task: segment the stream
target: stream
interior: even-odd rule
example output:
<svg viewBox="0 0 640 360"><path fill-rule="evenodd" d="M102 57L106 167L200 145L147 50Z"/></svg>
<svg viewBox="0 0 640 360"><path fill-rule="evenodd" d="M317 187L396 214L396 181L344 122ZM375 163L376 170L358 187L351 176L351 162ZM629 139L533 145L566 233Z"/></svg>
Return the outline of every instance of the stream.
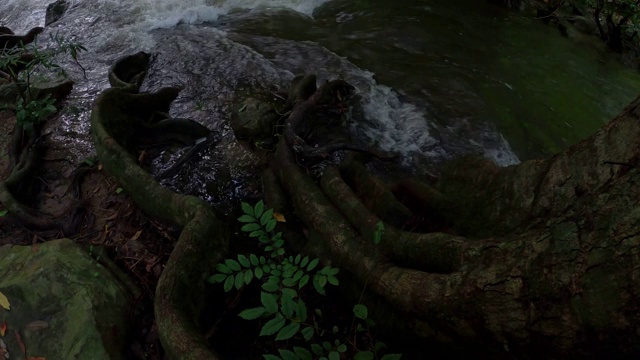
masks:
<svg viewBox="0 0 640 360"><path fill-rule="evenodd" d="M195 194L213 203L238 199L258 190L245 183L256 172L257 161L237 144L229 124L231 109L249 90L285 91L295 74L316 73L320 82L340 77L355 86L362 100L365 118L351 125L351 132L363 143L403 155L401 162L409 167L418 160L440 164L460 154L478 153L504 166L556 153L589 136L640 93L640 75L621 66L595 39L579 43L563 37L557 29L483 1L408 0L396 3L380 0L69 0L70 6L63 18L45 29L38 42L47 43L49 35L57 33L85 45L88 50L79 57L86 74L70 62L63 65L77 84L50 130L52 140L72 150L73 161L80 161L93 152L89 134L90 105L107 84L107 70L117 58L140 51L153 53L153 61L143 91L178 85L185 87L170 112L176 117L193 119L212 129L215 135L210 147L203 151L197 164L191 164L165 184L184 193ZM0 23L20 34L44 24L45 8L51 0L3 0L0 4Z"/></svg>

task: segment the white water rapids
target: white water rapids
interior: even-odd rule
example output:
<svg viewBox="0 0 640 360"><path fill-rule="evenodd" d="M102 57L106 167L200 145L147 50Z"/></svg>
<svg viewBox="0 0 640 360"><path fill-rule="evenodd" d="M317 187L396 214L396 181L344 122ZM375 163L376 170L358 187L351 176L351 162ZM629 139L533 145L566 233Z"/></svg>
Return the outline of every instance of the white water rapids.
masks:
<svg viewBox="0 0 640 360"><path fill-rule="evenodd" d="M286 10L291 18L301 17L303 21L313 22L313 11L326 4L329 0L69 0L70 7L61 20L47 27L40 41L44 43L50 34L58 33L86 45L88 52L81 54L80 60L87 72L85 79L77 67L65 63L76 85L65 107L74 111L65 111L59 116L60 130L53 135L55 140L74 148L79 161L93 151L89 138L88 118L91 104L99 92L108 86L106 78L108 68L117 58L143 50L154 54L154 61L144 86L151 91L163 86L180 85L186 87L172 110L173 115L191 118L204 124L218 133L223 142L231 143L233 136L228 123L230 104L240 100L236 94L240 88L285 89L297 73L317 73L319 82L341 77L356 87L363 102L365 119L352 129L361 140L385 150L401 153L408 165L417 156L438 161L449 158L457 152L478 151L502 166L519 162L502 135L489 126L467 139L449 136L449 145L432 135L435 125L429 121L429 105L404 98L389 86L377 83L374 74L353 64L347 59L314 42L289 40L234 32L233 28L219 26L221 19L251 18ZM12 28L17 33L23 33L32 27L44 25L45 10L50 0L3 0L0 4L0 24ZM340 12L335 21L344 21L350 16Z"/></svg>

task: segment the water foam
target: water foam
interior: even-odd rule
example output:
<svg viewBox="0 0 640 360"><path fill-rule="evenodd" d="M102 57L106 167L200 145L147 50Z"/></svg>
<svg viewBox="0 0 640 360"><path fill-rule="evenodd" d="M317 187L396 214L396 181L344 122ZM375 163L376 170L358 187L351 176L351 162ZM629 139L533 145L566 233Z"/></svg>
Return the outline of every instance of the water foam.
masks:
<svg viewBox="0 0 640 360"><path fill-rule="evenodd" d="M241 10L251 10L280 9L292 10L310 17L315 9L330 0L125 0L110 0L120 3L128 3L127 5L136 8L148 29L165 28L170 28L180 24L199 24L216 21L222 15Z"/></svg>

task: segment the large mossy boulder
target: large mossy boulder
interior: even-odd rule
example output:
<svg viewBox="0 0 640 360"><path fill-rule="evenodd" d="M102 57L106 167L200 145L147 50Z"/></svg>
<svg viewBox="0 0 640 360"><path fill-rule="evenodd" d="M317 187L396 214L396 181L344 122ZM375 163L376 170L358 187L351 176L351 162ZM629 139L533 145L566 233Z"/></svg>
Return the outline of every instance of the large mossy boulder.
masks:
<svg viewBox="0 0 640 360"><path fill-rule="evenodd" d="M96 261L85 251L68 239L63 239L32 246L5 246L0 248L0 290L10 301L10 311L0 308L0 322L7 323L7 334L3 339L12 360L39 357L49 359L122 359L127 336L129 318L133 305L131 288L117 280L124 277L114 267L108 269ZM26 348L26 355L21 349L16 332Z"/></svg>

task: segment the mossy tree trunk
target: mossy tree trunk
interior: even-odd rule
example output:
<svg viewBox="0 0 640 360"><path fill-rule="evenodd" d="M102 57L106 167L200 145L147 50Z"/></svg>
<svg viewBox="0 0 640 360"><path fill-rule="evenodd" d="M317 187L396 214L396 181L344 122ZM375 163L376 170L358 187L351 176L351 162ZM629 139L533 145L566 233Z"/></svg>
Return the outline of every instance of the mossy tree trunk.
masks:
<svg viewBox="0 0 640 360"><path fill-rule="evenodd" d="M375 247L370 239L380 218L365 206L371 199L361 200L343 178L348 170L328 167L316 184L298 164L293 150L283 141L278 148L274 166L280 182L296 212L314 238L307 242L306 250L349 272L371 292L382 298L406 320L406 327L418 336L454 346L463 345L475 350L482 347L488 352L525 352L532 356L581 354L595 356L613 353L628 355L640 351L640 257L640 173L640 101L636 100L619 115L588 139L549 159L531 161L501 169L486 159L464 158L449 164L436 184L402 180L389 188L410 188L434 217L447 224L447 232L414 233L399 230L387 224L381 245Z"/></svg>

